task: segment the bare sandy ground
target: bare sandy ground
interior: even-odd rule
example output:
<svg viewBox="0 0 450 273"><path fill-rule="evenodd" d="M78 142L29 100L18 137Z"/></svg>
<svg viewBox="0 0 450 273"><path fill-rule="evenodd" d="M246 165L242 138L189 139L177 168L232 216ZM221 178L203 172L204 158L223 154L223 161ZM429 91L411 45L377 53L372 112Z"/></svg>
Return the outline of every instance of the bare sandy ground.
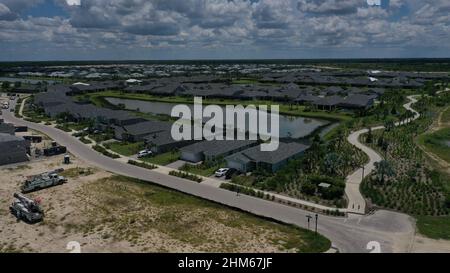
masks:
<svg viewBox="0 0 450 273"><path fill-rule="evenodd" d="M180 194L167 195L166 190L137 183L124 183L108 172L92 168L80 160L72 157L72 165L62 165L63 155L51 158L34 160L30 163L0 167L0 252L69 252L66 247L70 241L80 242L82 252L291 252L297 250L289 243L299 237L285 226L250 216L213 204L205 205L203 200L192 200ZM28 194L32 198L41 198L45 216L44 222L31 225L19 221L9 213L9 206L13 199L13 193L18 192L21 184L27 176L59 168L68 169L69 183ZM181 198L166 203L166 198ZM80 175L79 170L85 171Z"/></svg>
<svg viewBox="0 0 450 273"><path fill-rule="evenodd" d="M418 253L450 253L450 241L446 240L438 240L427 238L419 234L415 235L415 239L411 252Z"/></svg>

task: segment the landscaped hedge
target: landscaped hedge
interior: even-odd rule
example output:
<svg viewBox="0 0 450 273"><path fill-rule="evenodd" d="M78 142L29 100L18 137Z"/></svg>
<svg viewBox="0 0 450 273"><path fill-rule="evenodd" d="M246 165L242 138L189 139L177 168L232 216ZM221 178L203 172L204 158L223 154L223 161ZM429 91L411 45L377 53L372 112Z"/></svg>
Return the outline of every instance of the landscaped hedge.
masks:
<svg viewBox="0 0 450 273"><path fill-rule="evenodd" d="M155 165L142 162L134 161L135 160L130 160L129 159L128 164L144 168L149 169L155 169L158 167Z"/></svg>
<svg viewBox="0 0 450 273"><path fill-rule="evenodd" d="M119 158L120 158L120 156L116 154L114 154L108 151L103 147L99 145L95 145L94 147L93 145L93 149L97 151L98 152L102 153L104 155L114 159Z"/></svg>
<svg viewBox="0 0 450 273"><path fill-rule="evenodd" d="M56 126L55 127L55 128L66 132L71 132L72 130L65 125L58 125Z"/></svg>
<svg viewBox="0 0 450 273"><path fill-rule="evenodd" d="M84 137L82 137L79 139L82 143L87 144L91 144L92 142L92 141L88 139L83 136Z"/></svg>
<svg viewBox="0 0 450 273"><path fill-rule="evenodd" d="M202 182L203 179L200 177L196 175L190 174L185 172L177 171L173 171L169 172L169 176L170 175L182 178L191 180L199 183Z"/></svg>
<svg viewBox="0 0 450 273"><path fill-rule="evenodd" d="M231 191L240 193L264 199L273 199L272 197L264 194L264 192L252 189L252 188L245 187L233 184L227 183L222 183L220 186L220 188L226 189Z"/></svg>

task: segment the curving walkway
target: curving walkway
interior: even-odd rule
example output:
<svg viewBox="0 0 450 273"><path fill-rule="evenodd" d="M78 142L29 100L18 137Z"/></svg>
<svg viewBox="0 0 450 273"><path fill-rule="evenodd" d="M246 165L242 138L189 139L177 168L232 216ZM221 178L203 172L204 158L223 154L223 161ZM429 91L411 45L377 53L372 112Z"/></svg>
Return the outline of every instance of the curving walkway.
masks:
<svg viewBox="0 0 450 273"><path fill-rule="evenodd" d="M382 157L377 152L361 143L359 139L361 135L367 133L369 129L364 129L351 133L348 137L347 141L368 155L370 161L363 167L348 176L347 175L345 192L348 202L347 213L366 214L366 202L360 191L360 185L363 179L369 175L375 168L375 163L382 161ZM418 101L414 98L420 95L411 95L413 96L408 96L409 102L403 105L403 107L415 114L413 118L395 123L395 126L406 124L419 118L420 114L410 106ZM384 126L371 127L371 131L384 129Z"/></svg>

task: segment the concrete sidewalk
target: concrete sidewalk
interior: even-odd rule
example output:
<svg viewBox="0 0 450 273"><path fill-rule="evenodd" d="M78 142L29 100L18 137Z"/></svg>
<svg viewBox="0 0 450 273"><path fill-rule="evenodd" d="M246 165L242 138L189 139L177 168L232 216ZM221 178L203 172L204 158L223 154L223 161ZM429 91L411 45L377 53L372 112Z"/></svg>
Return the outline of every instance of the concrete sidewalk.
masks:
<svg viewBox="0 0 450 273"><path fill-rule="evenodd" d="M364 178L368 176L371 172L375 170L375 163L379 162L383 160L381 156L377 152L361 143L359 139L361 135L367 133L369 129L364 129L357 131L350 134L347 140L350 143L367 154L369 158L369 162L364 166L364 170L361 168L357 170L346 178L346 184L345 193L349 203L348 202L347 213L366 214L366 202L360 191L360 185ZM419 113L410 106L418 101L414 98L419 95L411 95L413 96L408 96L409 102L403 105L404 108L413 112L414 114L413 118L395 123L395 126L403 125L413 121L420 117ZM384 126L371 127L372 131L384 129Z"/></svg>

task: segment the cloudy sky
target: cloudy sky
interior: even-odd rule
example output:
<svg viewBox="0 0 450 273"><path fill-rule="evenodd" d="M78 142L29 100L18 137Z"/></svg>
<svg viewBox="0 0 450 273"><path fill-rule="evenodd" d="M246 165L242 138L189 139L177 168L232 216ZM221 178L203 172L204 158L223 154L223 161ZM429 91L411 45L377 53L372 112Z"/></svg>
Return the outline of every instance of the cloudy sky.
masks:
<svg viewBox="0 0 450 273"><path fill-rule="evenodd" d="M29 60L97 60L166 59L299 58L432 57L450 57L450 0L381 0L381 5L371 5L378 0L0 0L0 61Z"/></svg>

